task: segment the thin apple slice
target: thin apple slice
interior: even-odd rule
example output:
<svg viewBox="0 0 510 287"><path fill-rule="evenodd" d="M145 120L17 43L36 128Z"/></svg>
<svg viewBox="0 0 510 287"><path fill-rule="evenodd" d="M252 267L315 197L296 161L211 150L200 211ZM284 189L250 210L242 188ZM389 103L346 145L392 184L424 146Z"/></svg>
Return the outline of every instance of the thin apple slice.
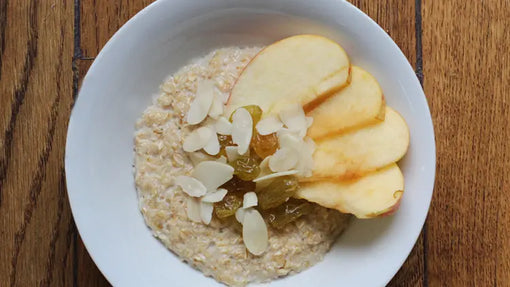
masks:
<svg viewBox="0 0 510 287"><path fill-rule="evenodd" d="M382 169L366 175L356 180L344 181L324 181L304 184L300 186L295 197L305 199L325 207L339 210L340 212L352 214L359 218L371 218L381 216L388 215L394 212L398 209L404 189L404 178L398 166L394 163Z"/></svg>
<svg viewBox="0 0 510 287"><path fill-rule="evenodd" d="M349 58L341 46L329 39L316 35L297 35L279 41L261 50L248 64L242 72L234 86L227 104L227 115L231 114L236 108L247 105L257 105L261 107L265 114L276 114L287 105L298 103L303 106L309 105L326 97L348 85L350 69Z"/></svg>
<svg viewBox="0 0 510 287"><path fill-rule="evenodd" d="M350 84L340 91L328 98L310 111L307 115L313 117L313 123L308 131L308 135L314 139L319 139L331 134L338 134L351 129L371 124L384 120L384 115L380 113L384 106L384 99L382 91L377 81L371 74L356 66L351 66L351 80Z"/></svg>
<svg viewBox="0 0 510 287"><path fill-rule="evenodd" d="M311 177L303 178L302 181L315 181L327 178L346 179L359 177L367 173L386 166L391 163L396 162L404 156L409 146L409 131L406 122L397 112L386 106L385 117L385 121L316 142L316 149L313 155L314 165Z"/></svg>

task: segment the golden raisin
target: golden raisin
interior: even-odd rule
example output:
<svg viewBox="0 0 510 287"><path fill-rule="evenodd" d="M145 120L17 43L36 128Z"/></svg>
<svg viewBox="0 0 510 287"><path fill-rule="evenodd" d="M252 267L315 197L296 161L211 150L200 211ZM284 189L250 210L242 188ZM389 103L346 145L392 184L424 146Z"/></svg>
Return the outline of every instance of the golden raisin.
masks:
<svg viewBox="0 0 510 287"><path fill-rule="evenodd" d="M234 169L234 174L242 180L246 181L250 181L256 178L260 173L260 168L259 166L260 162L256 158L248 156L240 156L230 164Z"/></svg>
<svg viewBox="0 0 510 287"><path fill-rule="evenodd" d="M262 210L268 209L276 207L284 203L291 197L295 194L299 186L297 178L292 176L285 176L277 178L267 186L258 191L258 204Z"/></svg>
<svg viewBox="0 0 510 287"><path fill-rule="evenodd" d="M220 218L225 218L234 215L237 210L237 209L241 207L243 203L243 199L242 195L238 194L227 194L223 199L223 200L214 204L214 211L217 217Z"/></svg>
<svg viewBox="0 0 510 287"><path fill-rule="evenodd" d="M278 138L276 134L277 133L273 133L268 135L261 135L257 133L256 132L252 138L252 140L251 144L255 153L262 159L275 153L279 146L278 142Z"/></svg>
<svg viewBox="0 0 510 287"><path fill-rule="evenodd" d="M255 182L251 181L245 181L234 175L233 178L221 186L219 187L226 189L229 193L239 193L239 192L243 194L247 192L254 191L256 186Z"/></svg>
<svg viewBox="0 0 510 287"><path fill-rule="evenodd" d="M303 200L291 199L289 201L275 208L264 211L265 216L270 225L277 229L281 229L286 225L298 219L298 218L311 212L312 206L310 203Z"/></svg>

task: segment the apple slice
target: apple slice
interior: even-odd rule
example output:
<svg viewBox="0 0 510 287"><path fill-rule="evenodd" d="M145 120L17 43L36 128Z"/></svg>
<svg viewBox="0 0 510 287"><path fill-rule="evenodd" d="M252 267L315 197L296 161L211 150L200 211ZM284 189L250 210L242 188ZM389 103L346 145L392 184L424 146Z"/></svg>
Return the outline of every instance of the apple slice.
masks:
<svg viewBox="0 0 510 287"><path fill-rule="evenodd" d="M287 105L298 103L304 106L312 104L348 85L350 69L349 58L341 46L327 38L316 35L297 35L279 41L268 46L259 52L248 64L242 72L233 87L227 105L227 115L231 114L236 108L247 105L257 105L261 107L265 114L276 114Z"/></svg>
<svg viewBox="0 0 510 287"><path fill-rule="evenodd" d="M318 204L328 208L332 208L344 213L350 213L359 218L371 218L381 216L390 215L398 209L404 188L404 178L398 166L394 163L382 169L366 175L358 179L346 181L324 181L304 184L300 186L295 196Z"/></svg>
<svg viewBox="0 0 510 287"><path fill-rule="evenodd" d="M386 107L385 114L385 121L316 142L316 149L313 156L314 164L312 175L311 177L300 179L303 181L315 181L327 178L346 179L359 177L367 173L388 165L401 159L405 154L409 145L409 131L405 120L395 111L389 107Z"/></svg>
<svg viewBox="0 0 510 287"><path fill-rule="evenodd" d="M384 120L384 114L380 115L380 111L385 105L382 91L377 81L371 74L356 66L351 66L351 81L349 85L312 109L307 115L314 118L313 125L309 128L308 135L314 139L318 139L331 134L341 133L354 128L363 126Z"/></svg>

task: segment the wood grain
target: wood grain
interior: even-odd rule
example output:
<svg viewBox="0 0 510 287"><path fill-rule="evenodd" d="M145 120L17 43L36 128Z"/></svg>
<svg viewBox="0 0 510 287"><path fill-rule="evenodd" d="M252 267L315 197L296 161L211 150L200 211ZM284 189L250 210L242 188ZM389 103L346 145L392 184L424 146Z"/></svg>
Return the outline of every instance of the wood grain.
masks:
<svg viewBox="0 0 510 287"><path fill-rule="evenodd" d="M155 0L120 0L118 1L81 1L80 15L81 37L81 49L83 57L95 57L110 38L120 27L139 11Z"/></svg>
<svg viewBox="0 0 510 287"><path fill-rule="evenodd" d="M4 1L0 2L0 171L0 281L2 286L69 286L73 284L74 236L75 230L65 192L65 176L63 166L64 147L67 123L73 101L72 95L73 9L73 1Z"/></svg>
<svg viewBox="0 0 510 287"><path fill-rule="evenodd" d="M510 59L507 54L510 48L510 29L507 24L510 13L510 1L433 1L423 1L423 58L425 81L425 91L428 96L435 125L438 157L436 187L428 222L428 252L429 280L431 286L510 286L510 215L510 205L508 200L510 195L510 92Z"/></svg>

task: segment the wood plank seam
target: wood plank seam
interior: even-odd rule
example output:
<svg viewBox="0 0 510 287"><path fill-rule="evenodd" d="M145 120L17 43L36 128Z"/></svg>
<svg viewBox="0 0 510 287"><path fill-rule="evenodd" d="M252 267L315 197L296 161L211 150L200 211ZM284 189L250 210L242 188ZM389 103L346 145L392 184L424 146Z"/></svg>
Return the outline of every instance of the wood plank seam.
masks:
<svg viewBox="0 0 510 287"><path fill-rule="evenodd" d="M421 4L421 0L415 0L415 26L416 56L416 69L415 73L423 88L424 77L423 70L423 63L422 40L422 19ZM427 225L426 219L423 228L422 236L423 254L423 276L422 283L423 287L428 287L428 273L427 254L428 250Z"/></svg>
<svg viewBox="0 0 510 287"><path fill-rule="evenodd" d="M1 70L2 64L2 59L4 52L6 44L5 41L5 31L7 24L7 0L3 1L1 1L0 12L0 81L2 78L2 68Z"/></svg>
<svg viewBox="0 0 510 287"><path fill-rule="evenodd" d="M81 6L80 0L74 0L74 25L73 30L74 42L74 53L72 62L73 80L72 91L73 103L73 107L78 95L79 87L78 88L79 80L79 73L77 61L82 57L81 42L81 18L80 16L81 12L80 10ZM73 252L74 254L72 263L73 265L72 269L73 271L73 286L76 287L78 286L78 255L77 251L78 247L78 231L73 219L71 223L75 228L69 229L74 231L72 235L73 241ZM73 108L71 107L71 113Z"/></svg>
<svg viewBox="0 0 510 287"><path fill-rule="evenodd" d="M74 37L74 51L73 64L78 58L79 60L82 56L81 43L81 32L80 23L81 19L80 14L80 0L74 0L74 29L73 33Z"/></svg>

